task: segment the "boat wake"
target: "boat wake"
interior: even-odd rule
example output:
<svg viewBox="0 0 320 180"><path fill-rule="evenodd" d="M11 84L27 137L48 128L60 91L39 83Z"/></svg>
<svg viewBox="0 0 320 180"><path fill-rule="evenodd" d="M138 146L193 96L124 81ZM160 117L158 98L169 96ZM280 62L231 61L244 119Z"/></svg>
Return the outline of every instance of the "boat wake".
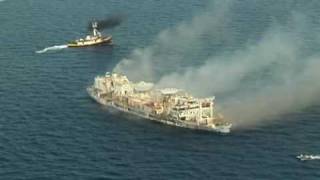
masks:
<svg viewBox="0 0 320 180"><path fill-rule="evenodd" d="M65 45L56 45L54 46L48 47L41 50L36 51L36 53L44 53L48 51L55 51L67 48L69 46Z"/></svg>

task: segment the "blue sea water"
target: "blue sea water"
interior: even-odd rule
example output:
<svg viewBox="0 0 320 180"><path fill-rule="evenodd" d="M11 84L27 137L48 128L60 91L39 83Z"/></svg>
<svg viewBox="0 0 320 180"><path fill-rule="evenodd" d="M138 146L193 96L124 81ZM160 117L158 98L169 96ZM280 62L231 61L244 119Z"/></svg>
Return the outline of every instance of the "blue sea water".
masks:
<svg viewBox="0 0 320 180"><path fill-rule="evenodd" d="M155 0L138 0L134 1L120 0L86 0L82 1L72 0L8 0L0 2L0 169L0 179L320 179L320 161L301 162L294 158L299 153L320 153L319 132L320 105L314 105L284 115L267 124L234 131L230 134L224 135L170 127L120 113L110 111L91 100L85 90L96 75L112 70L121 59L127 57L132 50L150 45L155 36L164 29L172 27L181 21L188 21L196 14L204 10L207 5L207 1L187 0L161 1ZM270 19L276 18L280 23L287 21L288 14L297 9L303 12L310 12L309 16L316 20L320 17L318 1L289 0L253 1L237 1L239 14L232 41L234 46L241 46L249 39L258 39L270 23ZM110 31L116 44L112 47L93 47L82 49L65 49L38 54L34 52L53 45L60 45L70 40L82 37L86 32L87 21L95 17L102 17L114 13L125 13L127 18L122 25ZM221 50L227 47L222 44L217 45L217 49ZM314 26L318 28L319 22L314 20Z"/></svg>

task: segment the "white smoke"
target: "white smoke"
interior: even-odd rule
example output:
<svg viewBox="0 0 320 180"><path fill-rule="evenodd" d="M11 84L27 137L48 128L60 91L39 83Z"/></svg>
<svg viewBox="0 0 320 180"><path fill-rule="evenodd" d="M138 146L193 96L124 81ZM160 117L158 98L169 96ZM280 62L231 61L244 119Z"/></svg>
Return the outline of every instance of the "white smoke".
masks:
<svg viewBox="0 0 320 180"><path fill-rule="evenodd" d="M229 36L228 22L232 17L233 1L218 1L211 4L206 12L193 18L190 23L183 23L172 29L166 30L161 33L152 45L146 48L135 50L130 58L122 61L116 66L115 71L127 74L130 79L149 80L156 81L158 87L173 87L182 88L198 96L206 96L219 95L217 99L225 116L239 126L245 126L255 124L264 120L271 120L275 116L308 106L317 101L317 97L320 93L320 86L318 68L320 64L320 56L314 52L305 50L313 44L307 39L309 35L314 36L313 43L317 43L317 35L309 25L308 16L292 12L287 24L274 23L264 31L259 40L254 42L250 41L232 52L226 51L198 60L196 56L202 53L207 41L232 42Z"/></svg>
<svg viewBox="0 0 320 180"><path fill-rule="evenodd" d="M164 74L170 72L178 71L186 66L188 66L194 61L193 57L200 52L204 44L205 39L214 39L212 38L222 39L228 35L222 32L226 29L224 27L228 20L227 16L229 9L228 7L231 1L226 0L226 1L215 3L208 8L203 14L194 17L191 22L182 22L174 28L162 31L157 37L151 46L141 49L137 49L133 51L129 59L123 59L114 69L114 71L121 72L125 72L131 79L136 80L142 79L146 80L155 81Z"/></svg>
<svg viewBox="0 0 320 180"><path fill-rule="evenodd" d="M247 76L274 63L278 62L282 64L291 64L293 60L293 57L297 51L296 47L291 45L295 42L284 34L280 34L273 32L269 32L258 44L249 46L244 49L236 51L230 55L226 55L216 56L208 58L202 66L194 68L190 67L182 73L172 73L168 75L162 76L158 84L160 86L178 86L189 90L199 95L210 95L212 92L217 93L233 90L238 88L242 82L240 81ZM211 83L204 83L209 82Z"/></svg>

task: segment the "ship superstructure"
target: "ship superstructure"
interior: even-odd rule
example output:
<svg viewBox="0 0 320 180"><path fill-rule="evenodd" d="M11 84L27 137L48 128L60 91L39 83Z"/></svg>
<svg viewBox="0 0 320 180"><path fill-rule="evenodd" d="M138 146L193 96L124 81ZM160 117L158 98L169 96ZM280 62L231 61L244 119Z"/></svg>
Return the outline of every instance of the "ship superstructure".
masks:
<svg viewBox="0 0 320 180"><path fill-rule="evenodd" d="M214 101L215 97L203 98L196 98L182 90L173 88L159 89L155 89L153 84L143 81L135 83L128 80L127 76L115 73L106 73L106 76L97 76L94 81L93 85L87 88L89 95L101 104L114 107L122 111L130 113L152 120L171 125L188 128L215 131L223 133L230 133L231 123L226 122L220 114L216 112Z"/></svg>
<svg viewBox="0 0 320 180"><path fill-rule="evenodd" d="M92 22L92 35L88 35L84 38L79 39L71 42L67 44L69 48L70 47L79 47L90 46L104 44L112 44L112 36L102 36L102 35L98 30L98 23L96 22Z"/></svg>

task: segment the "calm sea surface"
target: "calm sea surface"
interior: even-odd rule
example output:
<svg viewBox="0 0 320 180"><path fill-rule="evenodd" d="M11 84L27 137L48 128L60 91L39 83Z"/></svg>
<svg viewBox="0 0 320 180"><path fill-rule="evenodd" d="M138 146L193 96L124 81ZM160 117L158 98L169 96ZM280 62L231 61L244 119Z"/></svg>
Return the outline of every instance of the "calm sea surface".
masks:
<svg viewBox="0 0 320 180"><path fill-rule="evenodd" d="M82 0L7 0L0 2L0 155L0 179L253 179L320 179L320 161L300 162L294 158L299 153L320 153L319 133L320 106L315 105L277 118L273 123L236 131L228 135L194 131L166 126L116 112L111 112L90 99L85 90L96 75L112 70L121 59L127 57L133 49L150 45L155 36L164 29L174 27L178 22L190 20L194 15L204 10L208 2L195 0ZM316 21L310 21L318 27L320 5L318 1L295 1L277 0L253 1L238 1L235 10L239 12L233 31L235 39L231 47L240 46L250 40L258 39L270 23L269 19L277 19L280 23L287 20L286 16L294 9L305 12ZM123 13L128 17L123 24L109 32L113 35L115 46L79 49L66 49L39 54L34 52L50 46L60 45L70 40L82 37L86 32L87 21L95 17L102 17L114 13ZM220 50L226 48L223 44L216 48Z"/></svg>

